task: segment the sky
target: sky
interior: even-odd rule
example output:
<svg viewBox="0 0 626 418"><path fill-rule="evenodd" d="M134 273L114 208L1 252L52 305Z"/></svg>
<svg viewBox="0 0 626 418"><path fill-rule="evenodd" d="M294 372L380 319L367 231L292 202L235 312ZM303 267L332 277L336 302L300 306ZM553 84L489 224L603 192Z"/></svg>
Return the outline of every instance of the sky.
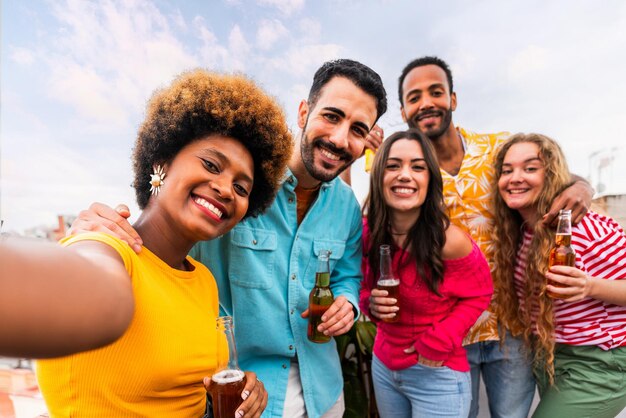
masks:
<svg viewBox="0 0 626 418"><path fill-rule="evenodd" d="M588 1L570 0L476 1L360 0L233 0L171 1L159 0L0 0L0 219L4 220L3 231L19 232L40 225L55 226L57 214L76 214L94 201L129 204L135 218L138 213L133 191L130 155L147 100L155 89L167 86L175 76L188 69L202 67L229 72L244 72L277 98L285 110L294 135L298 134L295 116L300 100L306 98L315 70L326 60L351 57L368 65L380 74L388 92L389 110L379 121L387 134L405 128L400 116L396 81L403 67L414 58L435 54L450 63L459 104L453 116L454 123L475 132L538 132L551 136L563 146L572 172L589 177L596 160L614 161L617 155L625 161L623 124L626 114L622 103L626 93L626 3L620 0ZM368 179L360 159L353 166L353 186L360 201L367 193ZM605 177L604 182L619 183L621 179ZM610 175L619 177L619 170L612 169Z"/></svg>

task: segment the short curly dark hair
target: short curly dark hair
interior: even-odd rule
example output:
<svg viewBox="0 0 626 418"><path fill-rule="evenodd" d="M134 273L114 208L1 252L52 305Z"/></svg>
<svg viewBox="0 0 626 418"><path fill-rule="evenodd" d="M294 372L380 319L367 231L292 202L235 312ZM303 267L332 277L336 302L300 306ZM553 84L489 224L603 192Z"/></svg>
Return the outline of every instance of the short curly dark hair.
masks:
<svg viewBox="0 0 626 418"><path fill-rule="evenodd" d="M250 153L254 162L254 183L249 199L249 207L245 217L258 215L270 206L276 194L293 148L293 140L282 109L275 100L244 75L223 74L199 69L179 75L170 86L154 93L147 106L146 117L139 130L133 154L134 186L139 207L144 210L150 198L150 178L154 164L164 164L172 161L179 151L192 142L213 134L233 137L242 143Z"/></svg>

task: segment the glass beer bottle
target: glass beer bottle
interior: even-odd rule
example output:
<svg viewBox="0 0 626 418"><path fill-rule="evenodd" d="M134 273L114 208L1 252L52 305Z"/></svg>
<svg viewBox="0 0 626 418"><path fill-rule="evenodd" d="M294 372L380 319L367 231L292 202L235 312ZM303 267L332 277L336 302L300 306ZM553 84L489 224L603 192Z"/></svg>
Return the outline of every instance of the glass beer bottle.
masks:
<svg viewBox="0 0 626 418"><path fill-rule="evenodd" d="M549 268L556 265L560 265L574 267L576 254L571 245L572 230L571 225L571 210L561 210L559 214L558 223L555 238L555 242L549 256ZM559 295L548 291L548 295L553 298L565 298L565 296ZM551 282L552 285L558 287L564 287L557 282Z"/></svg>
<svg viewBox="0 0 626 418"><path fill-rule="evenodd" d="M400 280L395 275L392 268L392 262L390 250L390 245L380 245L380 276L377 282L377 288L380 290L386 290L389 298L395 298L397 302L394 306L399 307L399 290ZM394 317L382 319L385 322L397 322L399 318L400 313L398 310Z"/></svg>
<svg viewBox="0 0 626 418"><path fill-rule="evenodd" d="M324 343L330 341L330 336L325 335L317 329L318 325L323 322L321 318L334 301L334 297L330 285L329 251L325 250L320 250L318 257L318 265L316 274L315 285L311 291L309 297L309 316L307 336L310 341L317 343Z"/></svg>
<svg viewBox="0 0 626 418"><path fill-rule="evenodd" d="M239 368L234 335L233 321L231 316L217 317L217 330L222 332L221 338L225 339L220 346L228 345L228 363L214 374L209 385L209 392L212 398L213 410L213 414L215 418L233 418L242 401L241 395L246 383L245 373Z"/></svg>

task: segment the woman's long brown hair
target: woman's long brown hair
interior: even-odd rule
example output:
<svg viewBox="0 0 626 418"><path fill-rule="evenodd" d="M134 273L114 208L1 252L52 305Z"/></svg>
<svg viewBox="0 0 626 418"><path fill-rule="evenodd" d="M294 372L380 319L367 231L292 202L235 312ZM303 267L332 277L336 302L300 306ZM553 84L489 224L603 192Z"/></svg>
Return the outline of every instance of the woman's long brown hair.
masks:
<svg viewBox="0 0 626 418"><path fill-rule="evenodd" d="M565 189L570 181L570 175L565 158L561 149L555 141L543 135L519 133L513 136L501 146L495 159L495 174L492 186L494 193L494 204L496 220L494 231L495 257L493 277L494 285L497 290L495 298L496 314L509 328L513 333L522 332L527 345L533 349L535 365L544 365L551 384L554 380L554 320L552 299L545 293L545 273L548 269L548 256L555 237L555 230L542 225L542 216L547 213L555 197ZM521 143L535 143L539 149L538 156L544 166L545 177L542 189L536 201L537 222L533 225L525 225L518 211L509 208L498 191L498 180L502 174L502 168L505 156L512 146ZM514 284L514 272L518 250L522 240L524 227L533 229L533 237L528 250L528 257L525 273L526 279L522 297L518 298ZM534 310L537 314L534 337L531 314ZM520 310L520 301L524 308Z"/></svg>

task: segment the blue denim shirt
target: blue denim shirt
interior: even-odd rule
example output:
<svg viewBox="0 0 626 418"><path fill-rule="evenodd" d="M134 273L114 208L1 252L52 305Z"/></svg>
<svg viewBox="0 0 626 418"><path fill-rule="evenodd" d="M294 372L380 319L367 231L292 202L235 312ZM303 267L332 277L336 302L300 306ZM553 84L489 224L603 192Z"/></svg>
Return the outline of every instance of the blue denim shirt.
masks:
<svg viewBox="0 0 626 418"><path fill-rule="evenodd" d="M264 383L269 396L268 404L263 417L282 417L289 371L291 361L297 353L306 408L309 417L319 417L335 403L343 390L343 378L334 339L329 343L319 345L307 340L307 321L299 315L308 308L309 293L314 285L319 250L330 249L331 287L335 297L342 295L355 307L358 317L358 299L361 276L361 217L358 203L351 189L338 178L328 183L322 183L318 196L298 227L297 221L295 188L298 180L288 172L273 204L263 215L242 221L228 234L219 239L198 243L191 252L192 257L202 262L213 272L218 285L222 314L233 315L235 323L235 334L241 369L254 371Z"/></svg>

